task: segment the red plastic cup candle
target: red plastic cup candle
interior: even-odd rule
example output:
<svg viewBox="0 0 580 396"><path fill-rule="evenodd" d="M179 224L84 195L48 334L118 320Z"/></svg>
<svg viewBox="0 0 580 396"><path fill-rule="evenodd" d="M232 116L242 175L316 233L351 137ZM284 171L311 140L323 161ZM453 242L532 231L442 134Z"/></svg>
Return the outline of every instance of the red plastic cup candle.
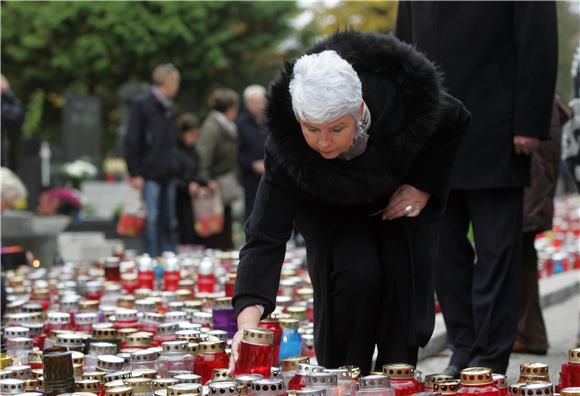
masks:
<svg viewBox="0 0 580 396"><path fill-rule="evenodd" d="M198 280L197 282L198 292L203 292L214 293L217 282L214 272L214 264L212 260L208 258L202 260L198 268Z"/></svg>
<svg viewBox="0 0 580 396"><path fill-rule="evenodd" d="M391 386L394 391L396 396L400 396L413 395L411 394L422 392L424 389L423 383L415 378L415 369L412 365L400 363L396 363L394 364L390 364L383 366L383 373L388 375L391 379Z"/></svg>
<svg viewBox="0 0 580 396"><path fill-rule="evenodd" d="M510 394L508 388L507 378L506 375L495 373L493 373L492 376L494 382L494 386L500 391L500 395L503 396L509 396Z"/></svg>
<svg viewBox="0 0 580 396"><path fill-rule="evenodd" d="M567 363L563 363L561 369L561 379L560 388L580 387L580 348L573 348L569 350L569 358Z"/></svg>
<svg viewBox="0 0 580 396"><path fill-rule="evenodd" d="M202 378L202 384L203 384L212 379L213 371L215 369L228 368L229 364L229 360L225 352L225 342L221 341L207 341L199 343L199 353L195 356L194 369L194 373L200 375Z"/></svg>
<svg viewBox="0 0 580 396"><path fill-rule="evenodd" d="M272 355L274 336L272 331L261 329L244 329L243 336L240 346L240 350L238 359L236 363L235 370L235 375L246 374L260 374L265 378L270 376L271 364L271 357Z"/></svg>
<svg viewBox="0 0 580 396"><path fill-rule="evenodd" d="M457 396L464 396L476 394L482 396L500 396L500 391L495 387L491 369L482 367L474 367L462 370L460 374L460 385L457 391Z"/></svg>
<svg viewBox="0 0 580 396"><path fill-rule="evenodd" d="M283 330L279 323L278 319L271 315L265 319L259 322L259 328L265 329L273 332L274 339L273 344L272 357L271 366L274 367L278 366L278 363L281 343L283 334Z"/></svg>
<svg viewBox="0 0 580 396"><path fill-rule="evenodd" d="M112 282L118 282L121 280L120 271L120 259L117 257L108 257L105 262L105 277L107 281Z"/></svg>
<svg viewBox="0 0 580 396"><path fill-rule="evenodd" d="M139 259L138 266L137 287L140 289L146 289L153 290L154 288L155 277L154 272L154 266L153 261L148 255L144 255Z"/></svg>
<svg viewBox="0 0 580 396"><path fill-rule="evenodd" d="M179 262L177 257L168 257L165 262L163 275L164 279L164 291L175 291L179 289L179 282L181 278L180 273L180 269Z"/></svg>

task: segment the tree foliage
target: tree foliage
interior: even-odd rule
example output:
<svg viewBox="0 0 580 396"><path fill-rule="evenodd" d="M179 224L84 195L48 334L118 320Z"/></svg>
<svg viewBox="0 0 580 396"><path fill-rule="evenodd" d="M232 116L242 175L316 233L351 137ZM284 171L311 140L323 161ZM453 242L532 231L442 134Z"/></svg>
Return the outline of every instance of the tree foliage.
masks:
<svg viewBox="0 0 580 396"><path fill-rule="evenodd" d="M151 71L157 64L171 62L181 71L183 84L178 98L184 110L196 110L205 106L205 99L210 90L218 86L228 86L238 89L249 83L267 83L279 66L280 57L276 53L279 43L293 32L287 21L300 11L294 2L71 2L1 2L3 74L9 79L15 92L27 103L34 99L38 101L39 90L45 93L46 103L42 127L44 131L52 129L53 139L60 135L60 108L64 104L62 94L67 91L97 95L103 98L110 143L116 129L118 90L127 81L149 81Z"/></svg>
<svg viewBox="0 0 580 396"><path fill-rule="evenodd" d="M314 20L321 33L326 34L331 34L339 30L344 30L348 28L370 32L381 32L385 33L395 28L397 13L397 1L341 1L333 6L327 8L323 3L319 3L314 9Z"/></svg>

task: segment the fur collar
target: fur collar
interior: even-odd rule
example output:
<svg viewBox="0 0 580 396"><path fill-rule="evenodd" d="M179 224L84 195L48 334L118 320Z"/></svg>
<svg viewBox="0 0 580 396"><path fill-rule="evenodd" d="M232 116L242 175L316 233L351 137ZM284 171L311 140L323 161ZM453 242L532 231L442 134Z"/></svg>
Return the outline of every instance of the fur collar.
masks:
<svg viewBox="0 0 580 396"><path fill-rule="evenodd" d="M365 33L351 31L334 34L311 49L308 53L317 53L331 48L351 64L361 79L363 87L363 97L371 112L372 122L367 150L364 154L350 161L340 159L326 160L306 145L297 121L292 110L289 88L294 62L288 62L277 79L270 86L266 113L270 136L266 149L268 161L275 161L274 166L283 168L299 189L325 201L347 204L360 204L388 196L402 183L411 165L413 158L433 132L439 119L441 91L439 74L429 61L410 46L389 35Z"/></svg>

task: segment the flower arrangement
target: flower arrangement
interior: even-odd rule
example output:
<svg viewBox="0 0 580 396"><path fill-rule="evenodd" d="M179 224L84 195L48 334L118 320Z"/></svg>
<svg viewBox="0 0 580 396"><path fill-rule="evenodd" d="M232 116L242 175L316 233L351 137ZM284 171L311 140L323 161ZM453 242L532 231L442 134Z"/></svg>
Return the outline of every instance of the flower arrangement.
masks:
<svg viewBox="0 0 580 396"><path fill-rule="evenodd" d="M63 177L67 182L71 184L74 189L79 189L83 181L97 177L97 168L89 162L82 160L75 160L75 161L64 164L61 169L61 173Z"/></svg>

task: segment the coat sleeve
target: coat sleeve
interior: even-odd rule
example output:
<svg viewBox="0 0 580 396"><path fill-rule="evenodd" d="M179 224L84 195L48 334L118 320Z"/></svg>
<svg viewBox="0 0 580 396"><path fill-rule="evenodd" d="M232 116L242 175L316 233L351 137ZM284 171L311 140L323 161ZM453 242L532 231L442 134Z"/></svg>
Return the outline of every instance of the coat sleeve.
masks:
<svg viewBox="0 0 580 396"><path fill-rule="evenodd" d="M250 144L251 144L248 134L246 132L246 126L244 122L239 122L238 125L239 138L238 157L238 162L242 171L250 173L253 173L252 165L254 161L253 161Z"/></svg>
<svg viewBox="0 0 580 396"><path fill-rule="evenodd" d="M245 226L247 244L240 250L240 261L238 267L233 305L237 316L246 306L257 304L263 305L265 309L263 317L269 315L275 308L276 297L279 285L281 269L284 258L287 241L291 235L298 197L297 193L290 188L290 184L275 176L271 176L267 174L261 179L258 189L253 211Z"/></svg>
<svg viewBox="0 0 580 396"><path fill-rule="evenodd" d="M202 127L202 132L199 140L196 146L200 156L200 176L208 180L212 180L212 166L219 139L219 133L216 129L211 121L207 120Z"/></svg>
<svg viewBox="0 0 580 396"><path fill-rule="evenodd" d="M412 36L412 22L411 13L412 13L410 1L399 1L398 5L396 25L395 31L396 37L405 42L411 44L413 43Z"/></svg>
<svg viewBox="0 0 580 396"><path fill-rule="evenodd" d="M514 118L514 134L539 138L545 140L549 139L549 128L558 62L558 46L556 8L555 2L549 1L513 2L514 12L514 38L517 50L517 61Z"/></svg>
<svg viewBox="0 0 580 396"><path fill-rule="evenodd" d="M404 182L413 186L418 189L440 197L446 197L449 187L449 178L454 161L461 142L468 128L471 116L461 102L449 95L444 94L442 101L442 116L435 131L424 147L415 157L410 170Z"/></svg>
<svg viewBox="0 0 580 396"><path fill-rule="evenodd" d="M146 126L142 108L142 103L139 99L132 103L129 116L127 132L125 138L124 148L125 158L129 174L133 177L142 176L142 172L141 168L142 158L146 146L145 137L145 130Z"/></svg>

